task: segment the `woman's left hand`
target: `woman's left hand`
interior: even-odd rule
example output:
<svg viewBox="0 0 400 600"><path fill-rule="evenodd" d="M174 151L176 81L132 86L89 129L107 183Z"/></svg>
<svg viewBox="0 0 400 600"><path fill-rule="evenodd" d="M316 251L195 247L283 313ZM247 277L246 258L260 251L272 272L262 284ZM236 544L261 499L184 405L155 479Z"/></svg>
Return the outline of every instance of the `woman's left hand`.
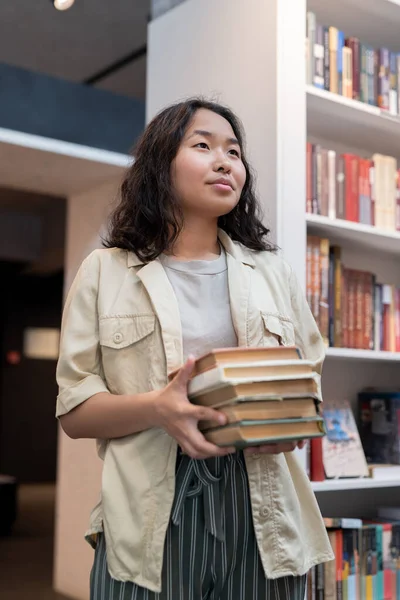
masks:
<svg viewBox="0 0 400 600"><path fill-rule="evenodd" d="M291 442L285 443L271 444L256 446L248 448L244 451L249 455L260 454L275 454L292 452L296 447L302 449L306 442L304 440L297 442Z"/></svg>

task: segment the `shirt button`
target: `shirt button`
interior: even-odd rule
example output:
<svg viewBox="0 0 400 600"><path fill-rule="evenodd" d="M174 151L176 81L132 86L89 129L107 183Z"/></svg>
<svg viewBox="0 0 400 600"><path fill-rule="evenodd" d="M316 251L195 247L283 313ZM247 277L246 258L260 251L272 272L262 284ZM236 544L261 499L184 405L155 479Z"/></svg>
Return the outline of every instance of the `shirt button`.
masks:
<svg viewBox="0 0 400 600"><path fill-rule="evenodd" d="M264 505L264 506L261 507L260 512L261 516L265 518L267 518L270 514L270 509L269 507Z"/></svg>
<svg viewBox="0 0 400 600"><path fill-rule="evenodd" d="M123 336L122 334L118 332L119 333L115 333L113 338L114 342L118 344L122 342L123 338Z"/></svg>
<svg viewBox="0 0 400 600"><path fill-rule="evenodd" d="M255 453L250 456L255 460L256 460L260 458L260 454L259 453Z"/></svg>

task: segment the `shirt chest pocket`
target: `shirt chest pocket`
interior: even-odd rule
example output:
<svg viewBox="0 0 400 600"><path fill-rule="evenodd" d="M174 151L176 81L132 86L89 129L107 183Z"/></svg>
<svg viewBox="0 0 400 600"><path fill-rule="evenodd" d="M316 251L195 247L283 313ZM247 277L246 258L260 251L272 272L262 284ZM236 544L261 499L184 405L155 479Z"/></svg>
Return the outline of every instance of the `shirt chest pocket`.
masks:
<svg viewBox="0 0 400 600"><path fill-rule="evenodd" d="M264 346L291 346L295 345L295 332L293 322L289 319L285 317L282 317L276 314L266 313L262 312L263 329L263 342Z"/></svg>
<svg viewBox="0 0 400 600"><path fill-rule="evenodd" d="M154 332L155 326L155 315L134 315L125 317L109 317L101 318L99 324L99 337L101 346L118 350L126 348L148 338Z"/></svg>
<svg viewBox="0 0 400 600"><path fill-rule="evenodd" d="M140 315L116 316L100 318L99 323L99 339L101 350L103 371L109 388L113 393L132 393L136 390L146 391L151 373L152 366L156 319L154 314L141 314Z"/></svg>

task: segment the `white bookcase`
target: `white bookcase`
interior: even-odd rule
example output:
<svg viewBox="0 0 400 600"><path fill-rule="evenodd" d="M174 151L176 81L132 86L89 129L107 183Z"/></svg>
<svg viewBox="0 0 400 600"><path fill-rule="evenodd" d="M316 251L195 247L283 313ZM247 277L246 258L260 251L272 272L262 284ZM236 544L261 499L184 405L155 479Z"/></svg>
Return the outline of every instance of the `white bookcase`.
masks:
<svg viewBox="0 0 400 600"><path fill-rule="evenodd" d="M239 114L245 125L251 160L258 175L258 189L272 233L286 258L293 266L301 282L305 285L306 232L328 237L343 247L343 262L347 267L375 271L379 281L400 285L400 235L357 224L305 214L305 185L306 140L316 141L339 151L355 151L367 156L380 152L400 158L400 119L382 113L379 109L306 85L305 62L306 10L314 10L320 23L334 25L376 47L385 46L400 52L400 2L387 0L338 0L334 3L323 0L270 0L247 0L245 7L241 0L188 0L150 25L149 42L147 116L149 120L162 105L199 93L225 101ZM365 386L390 384L400 386L400 354L361 350L329 348L322 377L324 397L348 398L356 409L357 392ZM313 483L322 512L328 516L371 516L377 504L400 502L400 480L380 482L369 479L353 479Z"/></svg>
<svg viewBox="0 0 400 600"><path fill-rule="evenodd" d="M310 141L319 141L328 147L340 150L358 151L362 155L371 156L375 151L400 158L400 118L386 114L378 108L306 85L307 107L307 134ZM329 238L343 247L343 263L350 267L370 270L376 273L380 282L400 284L400 234L376 229L368 226L306 214L305 218L308 232ZM309 0L307 8L315 12L318 22L328 26L333 25L375 47L387 47L395 51L400 51L400 38L397 33L400 23L400 3L389 0L340 0L335 3L327 3L322 0ZM369 385L383 385L400 386L400 353L331 348L327 352L323 381L323 392L325 397L348 397L356 410L356 395L358 390ZM395 504L400 502L400 478L387 481L379 481L372 479L346 479L312 483L323 512L355 516L372 515L378 504Z"/></svg>

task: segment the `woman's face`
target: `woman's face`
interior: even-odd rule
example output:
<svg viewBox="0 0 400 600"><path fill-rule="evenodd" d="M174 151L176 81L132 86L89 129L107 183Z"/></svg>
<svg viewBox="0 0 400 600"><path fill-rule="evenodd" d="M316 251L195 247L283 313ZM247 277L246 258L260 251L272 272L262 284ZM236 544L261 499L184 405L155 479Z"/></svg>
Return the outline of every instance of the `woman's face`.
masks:
<svg viewBox="0 0 400 600"><path fill-rule="evenodd" d="M230 212L238 204L246 178L246 173L244 165L241 159L241 150L232 128L228 121L219 115L209 110L199 109L196 113L184 136L177 154L171 166L171 176L174 187L182 206L184 217L193 216L215 219Z"/></svg>

